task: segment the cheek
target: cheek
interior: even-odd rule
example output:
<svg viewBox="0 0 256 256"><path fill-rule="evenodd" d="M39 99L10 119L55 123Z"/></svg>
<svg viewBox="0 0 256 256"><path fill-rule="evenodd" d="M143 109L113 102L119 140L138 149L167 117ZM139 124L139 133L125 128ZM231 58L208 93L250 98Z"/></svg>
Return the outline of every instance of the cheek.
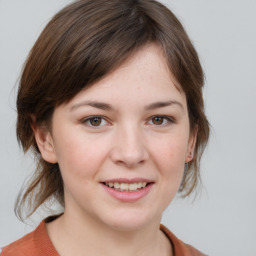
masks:
<svg viewBox="0 0 256 256"><path fill-rule="evenodd" d="M62 136L59 136L57 145L56 150L58 161L64 180L66 176L73 179L81 179L85 182L90 179L96 175L99 169L101 164L104 160L106 155L106 147L102 147L102 145L96 140L91 141L88 137L84 137L80 134L76 133L78 134L73 134L66 139Z"/></svg>
<svg viewBox="0 0 256 256"><path fill-rule="evenodd" d="M159 143L154 142L154 152L152 152L152 158L159 172L159 177L162 182L161 189L164 195L166 195L165 200L168 205L170 201L176 193L179 188L184 172L184 168L185 160L187 149L187 140L186 136L176 134L175 136L171 136L167 137Z"/></svg>
<svg viewBox="0 0 256 256"><path fill-rule="evenodd" d="M152 151L151 155L155 158L157 162L161 163L163 165L167 165L171 168L173 167L184 166L186 154L187 152L187 138L184 136L177 134L175 135L167 136L161 140L157 141L153 141L151 147Z"/></svg>

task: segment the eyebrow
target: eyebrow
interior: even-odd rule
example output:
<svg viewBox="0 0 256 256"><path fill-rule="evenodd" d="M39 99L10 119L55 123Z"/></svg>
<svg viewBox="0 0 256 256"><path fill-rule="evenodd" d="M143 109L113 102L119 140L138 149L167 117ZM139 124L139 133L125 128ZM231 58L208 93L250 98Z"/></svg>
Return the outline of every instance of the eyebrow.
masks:
<svg viewBox="0 0 256 256"><path fill-rule="evenodd" d="M89 101L85 101L80 103L79 103L72 106L70 110L73 111L77 109L78 108L85 106L89 106L103 110L110 111L115 109L109 104L101 102ZM145 106L145 110L153 110L159 108L167 107L168 106L175 105L179 106L182 110L184 109L182 104L181 103L177 101L172 100L170 101L163 101L155 102Z"/></svg>
<svg viewBox="0 0 256 256"><path fill-rule="evenodd" d="M113 110L113 107L110 105L106 103L91 101L85 101L80 103L79 103L72 106L70 110L72 111L80 107L85 106L89 106L100 109L105 110L109 110L107 111Z"/></svg>
<svg viewBox="0 0 256 256"><path fill-rule="evenodd" d="M169 101L163 101L155 102L151 104L145 106L145 110L153 110L159 108L165 107L173 105L175 105L179 106L183 111L184 109L183 105L180 102L173 100Z"/></svg>

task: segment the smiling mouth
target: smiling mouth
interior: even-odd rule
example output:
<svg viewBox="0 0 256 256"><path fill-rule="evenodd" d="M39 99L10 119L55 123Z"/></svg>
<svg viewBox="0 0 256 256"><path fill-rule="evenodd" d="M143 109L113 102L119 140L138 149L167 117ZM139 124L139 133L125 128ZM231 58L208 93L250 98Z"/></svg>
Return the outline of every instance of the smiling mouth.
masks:
<svg viewBox="0 0 256 256"><path fill-rule="evenodd" d="M120 182L122 183L116 182L104 182L103 184L108 187L113 189L117 191L124 192L135 192L143 189L152 183L142 182L126 183Z"/></svg>

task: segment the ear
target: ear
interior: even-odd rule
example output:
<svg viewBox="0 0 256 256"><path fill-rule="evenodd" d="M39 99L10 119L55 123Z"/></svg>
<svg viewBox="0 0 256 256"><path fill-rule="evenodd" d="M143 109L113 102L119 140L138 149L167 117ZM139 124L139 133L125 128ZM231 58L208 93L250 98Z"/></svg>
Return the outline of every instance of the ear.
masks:
<svg viewBox="0 0 256 256"><path fill-rule="evenodd" d="M32 125L31 123L31 127L34 133L35 139L40 152L43 159L48 162L53 164L56 163L57 163L57 157L55 152L54 145L53 141L52 136L47 126L43 124L41 125L37 125L34 121Z"/></svg>
<svg viewBox="0 0 256 256"><path fill-rule="evenodd" d="M198 131L198 126L196 125L192 131L190 133L188 144L187 152L185 160L185 164L186 163L190 162L193 158L194 156L194 152L196 144Z"/></svg>

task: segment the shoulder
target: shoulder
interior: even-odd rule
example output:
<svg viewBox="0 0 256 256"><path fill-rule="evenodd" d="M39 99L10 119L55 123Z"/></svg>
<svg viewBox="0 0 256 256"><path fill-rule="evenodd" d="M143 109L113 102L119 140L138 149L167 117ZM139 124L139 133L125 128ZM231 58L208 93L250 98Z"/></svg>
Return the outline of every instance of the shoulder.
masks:
<svg viewBox="0 0 256 256"><path fill-rule="evenodd" d="M47 233L44 220L42 221L38 227L35 230L16 241L7 246L2 248L1 256L43 256L47 255L58 256L58 255L53 246Z"/></svg>
<svg viewBox="0 0 256 256"><path fill-rule="evenodd" d="M160 227L160 228L170 240L173 246L174 254L174 256L185 256L183 255L190 256L206 256L206 254L204 254L192 246L183 242L174 235L168 228L161 224Z"/></svg>
<svg viewBox="0 0 256 256"><path fill-rule="evenodd" d="M20 239L14 242L3 248L2 247L2 251L1 256L10 256L14 255L18 256L29 255L30 250L34 248L32 247L35 247L35 238L34 240L35 235L35 231L32 232L26 235Z"/></svg>

